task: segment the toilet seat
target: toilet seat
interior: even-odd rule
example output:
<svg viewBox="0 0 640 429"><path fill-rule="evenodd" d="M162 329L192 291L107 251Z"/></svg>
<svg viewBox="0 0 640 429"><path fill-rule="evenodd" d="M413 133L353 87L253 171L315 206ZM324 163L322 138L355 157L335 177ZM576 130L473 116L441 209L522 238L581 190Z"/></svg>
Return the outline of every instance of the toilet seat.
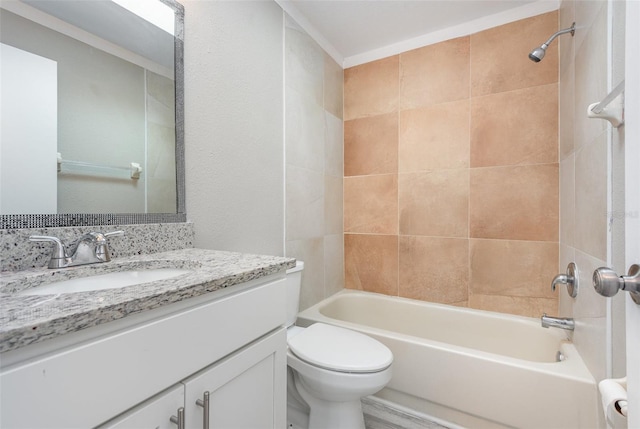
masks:
<svg viewBox="0 0 640 429"><path fill-rule="evenodd" d="M332 371L351 373L369 373L382 371L391 365L393 358L391 351L381 343L374 339L358 332L347 329L321 323L316 323L292 336L288 340L289 349L295 356L309 364Z"/></svg>

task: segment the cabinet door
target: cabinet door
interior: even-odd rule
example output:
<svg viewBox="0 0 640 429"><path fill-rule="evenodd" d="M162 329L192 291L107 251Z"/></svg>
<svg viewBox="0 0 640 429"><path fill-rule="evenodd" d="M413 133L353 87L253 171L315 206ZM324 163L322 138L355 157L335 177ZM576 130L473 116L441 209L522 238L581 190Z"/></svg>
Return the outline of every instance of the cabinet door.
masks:
<svg viewBox="0 0 640 429"><path fill-rule="evenodd" d="M185 381L185 395L186 427L190 429L206 428L211 429L255 429L282 428L286 426L286 330L280 329L223 359ZM204 421L204 406L197 405L196 400L204 401L204 392L209 392L209 423L207 427Z"/></svg>
<svg viewBox="0 0 640 429"><path fill-rule="evenodd" d="M184 407L184 384L179 385L155 396L121 415L98 427L97 429L177 429L177 423L170 422L172 416L178 417L178 408Z"/></svg>

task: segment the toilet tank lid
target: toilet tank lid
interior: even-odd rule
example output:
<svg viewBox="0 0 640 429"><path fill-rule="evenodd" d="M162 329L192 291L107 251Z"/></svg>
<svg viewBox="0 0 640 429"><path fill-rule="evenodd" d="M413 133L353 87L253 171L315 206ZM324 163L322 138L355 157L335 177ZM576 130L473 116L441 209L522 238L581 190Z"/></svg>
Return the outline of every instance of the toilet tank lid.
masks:
<svg viewBox="0 0 640 429"><path fill-rule="evenodd" d="M335 371L361 373L382 371L390 366L393 360L393 354L387 347L378 341L364 334L351 330L321 323L317 323L310 326L303 331L288 340L289 349L301 359L316 366Z"/></svg>

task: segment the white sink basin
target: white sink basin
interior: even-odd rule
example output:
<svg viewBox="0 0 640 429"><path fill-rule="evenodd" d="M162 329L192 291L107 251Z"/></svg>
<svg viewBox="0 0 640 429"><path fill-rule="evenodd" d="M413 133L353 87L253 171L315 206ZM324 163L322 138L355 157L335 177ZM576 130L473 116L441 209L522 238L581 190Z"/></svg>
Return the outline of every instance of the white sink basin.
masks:
<svg viewBox="0 0 640 429"><path fill-rule="evenodd" d="M75 293L120 288L160 280L167 279L191 272L193 271L188 269L159 268L157 269L144 269L115 272L87 277L78 278L51 283L23 290L18 293L22 295L46 295L68 293Z"/></svg>

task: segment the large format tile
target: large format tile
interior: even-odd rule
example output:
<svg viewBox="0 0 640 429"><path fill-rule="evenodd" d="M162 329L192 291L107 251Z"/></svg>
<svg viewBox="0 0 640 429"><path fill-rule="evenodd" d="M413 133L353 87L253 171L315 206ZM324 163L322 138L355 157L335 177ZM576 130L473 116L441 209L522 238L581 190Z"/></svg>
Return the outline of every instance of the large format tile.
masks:
<svg viewBox="0 0 640 429"><path fill-rule="evenodd" d="M587 109L590 104L600 102L607 94L607 82L608 78L607 63L607 37L602 36L607 34L607 8L602 8L592 26L587 33L581 47L577 48L575 62L575 132L574 145L576 150L585 145L590 143L601 134L603 130L607 128L609 122L599 119L588 118ZM582 3L592 3L590 2L578 2Z"/></svg>
<svg viewBox="0 0 640 429"><path fill-rule="evenodd" d="M607 188L608 178L608 146L606 132L603 132L595 142L585 146L576 152L575 171L575 248L602 260L607 260L608 196Z"/></svg>
<svg viewBox="0 0 640 429"><path fill-rule="evenodd" d="M398 106L399 70L399 56L394 56L344 70L344 119L348 120L368 116L378 115L397 111Z"/></svg>
<svg viewBox="0 0 640 429"><path fill-rule="evenodd" d="M319 237L324 235L325 206L324 197L324 174L310 170L287 165L286 170L286 240L298 240Z"/></svg>
<svg viewBox="0 0 640 429"><path fill-rule="evenodd" d="M292 18L286 15L285 36L285 82L287 87L293 88L312 100L319 106L323 106L323 83L324 61L324 53L322 49L305 31L298 26Z"/></svg>
<svg viewBox="0 0 640 429"><path fill-rule="evenodd" d="M540 318L545 313L552 315L557 314L557 299L510 296L470 294L469 307L477 309L517 315L536 318Z"/></svg>
<svg viewBox="0 0 640 429"><path fill-rule="evenodd" d="M459 170L442 170L420 173L400 174L398 184L399 192L400 234L407 235L418 235L448 237L468 237L469 169L461 169Z"/></svg>
<svg viewBox="0 0 640 429"><path fill-rule="evenodd" d="M344 175L344 149L343 140L344 136L343 125L343 121L330 113L325 112L325 130L324 137L325 135L324 154L325 152L324 170L325 174L342 178Z"/></svg>
<svg viewBox="0 0 640 429"><path fill-rule="evenodd" d="M301 311L319 302L325 298L325 280L324 237L318 237L310 239L289 241L286 242L286 252L287 256L292 257L304 262L305 266L303 271L300 295L300 309Z"/></svg>
<svg viewBox="0 0 640 429"><path fill-rule="evenodd" d="M325 235L324 240L324 268L325 272L324 277L325 285L324 290L325 294L324 299L338 292L344 288L344 235L340 233L332 235Z"/></svg>
<svg viewBox="0 0 640 429"><path fill-rule="evenodd" d="M464 168L469 166L469 100L464 100L400 112L398 168L400 172L407 172L451 168Z"/></svg>
<svg viewBox="0 0 640 429"><path fill-rule="evenodd" d="M353 176L375 174L394 173L398 172L398 113L389 114L349 120L344 122L344 170L345 176Z"/></svg>
<svg viewBox="0 0 640 429"><path fill-rule="evenodd" d="M324 170L325 151L324 147L325 141L325 113L321 105L316 104L312 99L291 88L287 88L285 99L286 109L285 117L286 121L285 134L286 143L285 147L286 161L287 165L292 165L320 172Z"/></svg>
<svg viewBox="0 0 640 429"><path fill-rule="evenodd" d="M557 83L494 94L482 97L473 98L471 102L471 167L507 165L540 164L557 162L558 154L558 90Z"/></svg>
<svg viewBox="0 0 640 429"><path fill-rule="evenodd" d="M471 169L470 192L470 236L474 238L487 238L521 240L558 241L558 164L546 164L542 165L501 167Z"/></svg>
<svg viewBox="0 0 640 429"><path fill-rule="evenodd" d="M338 234L343 232L343 178L325 175L324 178L325 182L324 189L324 234Z"/></svg>
<svg viewBox="0 0 640 429"><path fill-rule="evenodd" d="M405 236L399 236L399 294L403 297L441 303L454 303L466 301L468 297L469 269L469 239Z"/></svg>
<svg viewBox="0 0 640 429"><path fill-rule="evenodd" d="M557 272L558 258L558 242L519 241L501 240L471 239L470 244L470 255L471 273L470 290L472 294L535 297L555 299L558 294L551 291L550 284Z"/></svg>
<svg viewBox="0 0 640 429"><path fill-rule="evenodd" d="M557 31L558 21L558 16L556 11L500 26L471 35L471 95L476 96L547 84L557 82L558 78L558 58L557 43L553 43L547 50L544 60L538 63L534 63L527 57L533 48L539 46Z"/></svg>
<svg viewBox="0 0 640 429"><path fill-rule="evenodd" d="M575 74L574 72L575 68L572 60L566 68L566 72L560 75L558 107L559 113L559 156L561 161L573 153L575 146L574 142L575 136Z"/></svg>
<svg viewBox="0 0 640 429"><path fill-rule="evenodd" d="M343 118L343 100L344 96L343 92L344 76L344 72L341 66L334 61L326 52L324 55L324 108L333 115L341 119Z"/></svg>
<svg viewBox="0 0 640 429"><path fill-rule="evenodd" d="M400 54L400 109L408 109L469 98L469 37L467 36L434 44Z"/></svg>
<svg viewBox="0 0 640 429"><path fill-rule="evenodd" d="M345 234L344 239L345 265L345 288L354 289L386 294L394 296L398 296L398 237L394 235L379 235Z"/></svg>
<svg viewBox="0 0 640 429"><path fill-rule="evenodd" d="M560 203L560 242L571 247L575 245L575 223L576 209L575 188L576 184L575 177L575 157L573 154L560 162L560 195L559 199Z"/></svg>
<svg viewBox="0 0 640 429"><path fill-rule="evenodd" d="M356 233L391 234L398 234L398 179L396 175L378 175L373 176L345 177L344 182L344 231Z"/></svg>

